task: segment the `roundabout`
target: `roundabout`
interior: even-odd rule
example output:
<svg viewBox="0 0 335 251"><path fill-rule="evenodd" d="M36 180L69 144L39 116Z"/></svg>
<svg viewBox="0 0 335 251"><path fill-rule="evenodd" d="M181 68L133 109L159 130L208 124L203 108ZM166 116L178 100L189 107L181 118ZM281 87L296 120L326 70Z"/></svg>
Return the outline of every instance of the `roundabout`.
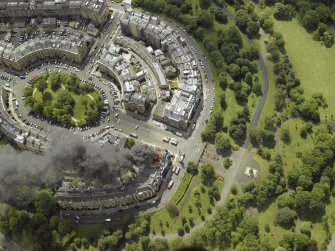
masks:
<svg viewBox="0 0 335 251"><path fill-rule="evenodd" d="M24 89L25 105L31 108L31 110L35 115L39 115L46 119L58 122L65 126L85 126L92 123L98 119L104 106L102 98L96 90L90 85L86 83L82 83L79 79L77 75L73 73L69 74L60 72L51 72L53 73L38 76L37 79L33 80L33 83Z"/></svg>

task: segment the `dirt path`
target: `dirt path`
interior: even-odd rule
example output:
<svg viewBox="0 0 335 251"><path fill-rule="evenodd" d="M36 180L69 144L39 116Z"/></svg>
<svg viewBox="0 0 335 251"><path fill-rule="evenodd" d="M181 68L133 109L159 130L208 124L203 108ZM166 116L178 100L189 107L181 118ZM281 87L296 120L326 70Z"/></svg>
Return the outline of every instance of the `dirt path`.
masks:
<svg viewBox="0 0 335 251"><path fill-rule="evenodd" d="M37 90L37 89L36 87L33 91L32 97L34 98L35 94Z"/></svg>
<svg viewBox="0 0 335 251"><path fill-rule="evenodd" d="M92 100L95 100L93 96L89 94L86 95Z"/></svg>

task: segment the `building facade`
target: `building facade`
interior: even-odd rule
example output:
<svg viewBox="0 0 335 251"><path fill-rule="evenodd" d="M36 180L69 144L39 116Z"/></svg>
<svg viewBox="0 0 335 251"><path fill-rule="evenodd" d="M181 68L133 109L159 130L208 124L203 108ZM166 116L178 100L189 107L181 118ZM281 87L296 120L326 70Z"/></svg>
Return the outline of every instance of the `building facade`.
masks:
<svg viewBox="0 0 335 251"><path fill-rule="evenodd" d="M63 17L74 19L80 17L88 19L95 23L95 24L100 25L106 22L108 18L109 14L109 10L107 5L106 0L29 0L25 1L21 0L0 0L0 13L1 17L18 18L22 17L23 18Z"/></svg>
<svg viewBox="0 0 335 251"><path fill-rule="evenodd" d="M40 60L58 58L62 59L66 59L77 63L81 63L88 53L93 40L87 36L82 36L78 41L78 37L73 36L66 39L62 39L58 37L50 39L46 38L36 39L30 40L15 48L14 48L13 44L0 43L0 61L4 63L8 67L20 71L31 64L35 62Z"/></svg>

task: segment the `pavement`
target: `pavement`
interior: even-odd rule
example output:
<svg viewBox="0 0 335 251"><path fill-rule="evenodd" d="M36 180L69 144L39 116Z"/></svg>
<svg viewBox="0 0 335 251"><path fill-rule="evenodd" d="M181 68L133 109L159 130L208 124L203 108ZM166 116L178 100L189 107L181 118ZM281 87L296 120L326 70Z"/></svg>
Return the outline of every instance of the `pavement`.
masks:
<svg viewBox="0 0 335 251"><path fill-rule="evenodd" d="M332 236L332 238L327 247L327 251L335 251L335 231Z"/></svg>

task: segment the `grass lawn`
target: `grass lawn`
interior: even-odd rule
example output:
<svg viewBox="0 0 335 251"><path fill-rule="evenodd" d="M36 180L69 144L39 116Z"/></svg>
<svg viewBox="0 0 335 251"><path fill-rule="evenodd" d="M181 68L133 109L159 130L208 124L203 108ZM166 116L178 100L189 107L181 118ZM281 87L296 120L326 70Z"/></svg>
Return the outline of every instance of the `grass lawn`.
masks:
<svg viewBox="0 0 335 251"><path fill-rule="evenodd" d="M265 211L257 213L256 216L259 223L260 235L268 238L270 244L275 248L279 246L279 242L282 238L284 234L287 234L291 232L291 230L286 230L281 227L274 224L277 207L274 200L270 205ZM326 234L325 230L323 228L321 221L322 216L328 216L328 222L331 234L335 229L335 198L331 196L329 204L326 207L326 211L324 215L317 216L319 222L312 222L313 226L311 230L311 239L316 240L318 244L319 250L325 238ZM270 227L270 231L269 233L265 231L265 226L267 223ZM303 223L304 221L303 219L299 224Z"/></svg>
<svg viewBox="0 0 335 251"><path fill-rule="evenodd" d="M266 179L269 174L269 171L270 163L257 154L252 154L252 158L258 163L259 163L260 167L260 175L259 182L261 182L265 179Z"/></svg>
<svg viewBox="0 0 335 251"><path fill-rule="evenodd" d="M190 183L192 178L192 174L185 172L185 173L179 186L171 201L172 202L176 204L179 204L179 202L184 195Z"/></svg>
<svg viewBox="0 0 335 251"><path fill-rule="evenodd" d="M300 79L305 91L305 96L310 97L315 93L322 93L328 102L328 108L320 111L322 120L324 120L326 116L330 119L331 115L335 114L335 89L335 59L335 46L328 48L323 48L320 42L313 40L311 34L307 32L298 21L297 19L288 22L282 21L275 21L275 30L282 33L285 41L285 47L296 72L296 76Z"/></svg>
<svg viewBox="0 0 335 251"><path fill-rule="evenodd" d="M83 224L77 225L77 230L76 228L77 234L78 236L82 238L84 237L88 239L88 240L92 239L96 239L99 238L104 230L109 230L110 228L110 224L104 223L100 223L102 224Z"/></svg>
<svg viewBox="0 0 335 251"><path fill-rule="evenodd" d="M283 129L285 128L289 129L291 137L291 144L286 144L281 140L279 140L279 150L282 154L284 162L284 167L286 172L294 167L302 164L301 159L297 158L297 153L301 152L313 146L311 135L308 135L306 139L301 138L300 133L300 129L304 123L304 121L300 119L290 119L281 126L279 130L279 137L280 137ZM315 131L316 127L314 125L313 130Z"/></svg>
<svg viewBox="0 0 335 251"><path fill-rule="evenodd" d="M79 95L73 95L73 99L74 98L76 103L73 110L73 118L76 120L84 120L85 118L85 112L86 108L85 107L82 103L85 99L88 102L92 100L91 98L86 95L81 94Z"/></svg>
<svg viewBox="0 0 335 251"><path fill-rule="evenodd" d="M185 217L190 228L191 228L189 220L192 217L194 225L195 225L201 222L201 218L202 214L205 218L208 216L208 208L213 209L214 205L210 203L210 200L208 196L208 187L205 187L205 193L201 192L201 175L199 174L193 178L196 179L196 184L189 196L183 208L181 210L181 204L177 205L177 206L180 211L179 216L174 219L170 217L170 216L166 208L156 212L151 215L151 220L150 229L151 233L155 234L176 233L181 226L183 226L182 221L182 217ZM184 193L186 186L180 185L177 191L172 200L174 203L179 195ZM199 201L200 201L201 206L198 210L195 204L198 195L195 195L194 191L200 191ZM223 181L217 179L215 182L219 189L220 192L223 187ZM192 209L190 213L189 209L190 205Z"/></svg>
<svg viewBox="0 0 335 251"><path fill-rule="evenodd" d="M191 192L187 201L179 215L176 221L172 225L169 230L171 232L177 232L179 227L183 226L182 219L185 216L187 223L191 228L190 219L192 217L194 225L201 223L201 216L207 217L210 210L212 210L215 206L216 201L211 202L207 191L211 188L206 186L204 192L201 191L201 175L196 175L196 185ZM218 185L219 191L221 191L223 187L223 181L219 180L216 180L214 185ZM200 201L201 207L197 208L196 205L197 200ZM196 192L200 192L200 195L196 195Z"/></svg>
<svg viewBox="0 0 335 251"><path fill-rule="evenodd" d="M284 229L279 226L277 226L274 224L277 208L276 204L274 202L270 204L270 205L265 211L257 213L256 216L257 219L259 224L259 228L260 236L267 237L271 246L275 247L275 248L279 246L279 242L284 234L290 233L292 231ZM265 230L265 225L268 224L271 230L268 234Z"/></svg>

